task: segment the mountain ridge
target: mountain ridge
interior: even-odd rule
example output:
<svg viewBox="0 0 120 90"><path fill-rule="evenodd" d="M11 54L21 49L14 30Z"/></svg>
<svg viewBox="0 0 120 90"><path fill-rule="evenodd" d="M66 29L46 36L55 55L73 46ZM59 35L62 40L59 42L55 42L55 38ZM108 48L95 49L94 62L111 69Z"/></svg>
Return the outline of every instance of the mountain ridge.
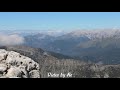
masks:
<svg viewBox="0 0 120 90"><path fill-rule="evenodd" d="M25 45L28 46L39 48L41 48L47 51L49 51L62 54L65 55L73 57L78 57L78 59L83 59L81 60L88 59L91 61L96 61L95 60L99 62L97 58L99 58L105 64L115 64L119 63L118 59L120 59L119 55L119 50L116 50L120 48L120 30L118 29L107 29L109 30L104 29L102 30L94 30L96 31L88 30L81 30L73 31L69 33L67 33L61 36L55 37L51 37L40 39L35 35L34 37L30 36L25 36L28 38L25 38ZM108 57L108 52L112 57L107 61L106 62L106 57ZM43 36L39 34L39 37L41 37ZM106 63L109 61L111 63ZM111 52L114 51L115 53ZM103 54L104 52L104 56ZM93 59L94 57L94 60Z"/></svg>

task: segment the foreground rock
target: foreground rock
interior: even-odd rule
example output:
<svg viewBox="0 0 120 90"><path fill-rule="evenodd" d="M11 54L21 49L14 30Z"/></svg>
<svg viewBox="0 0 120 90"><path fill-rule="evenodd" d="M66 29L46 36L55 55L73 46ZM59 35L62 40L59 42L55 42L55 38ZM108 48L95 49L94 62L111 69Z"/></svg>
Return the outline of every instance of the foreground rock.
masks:
<svg viewBox="0 0 120 90"><path fill-rule="evenodd" d="M41 77L39 75L39 64L30 58L22 55L16 52L12 51L7 51L3 49L0 49L0 77L3 78L37 78Z"/></svg>

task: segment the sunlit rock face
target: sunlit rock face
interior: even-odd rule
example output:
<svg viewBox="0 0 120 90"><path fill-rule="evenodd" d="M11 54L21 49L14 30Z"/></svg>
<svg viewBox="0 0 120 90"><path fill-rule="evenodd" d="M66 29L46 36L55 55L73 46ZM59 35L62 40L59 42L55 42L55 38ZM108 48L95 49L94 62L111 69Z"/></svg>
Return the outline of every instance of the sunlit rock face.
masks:
<svg viewBox="0 0 120 90"><path fill-rule="evenodd" d="M3 78L37 78L41 77L39 75L39 64L30 58L22 55L16 52L12 51L7 51L3 49L0 49L0 77Z"/></svg>

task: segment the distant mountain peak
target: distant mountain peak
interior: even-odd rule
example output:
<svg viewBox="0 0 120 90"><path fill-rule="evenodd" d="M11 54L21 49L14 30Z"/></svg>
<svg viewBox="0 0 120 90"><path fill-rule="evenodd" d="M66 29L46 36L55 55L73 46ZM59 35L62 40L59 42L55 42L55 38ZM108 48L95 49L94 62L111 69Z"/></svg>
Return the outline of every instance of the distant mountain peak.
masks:
<svg viewBox="0 0 120 90"><path fill-rule="evenodd" d="M93 30L79 30L73 31L67 34L74 37L86 36L91 39L100 38L112 37L113 36L119 33L120 33L120 30L118 29L100 29L96 30L97 29Z"/></svg>

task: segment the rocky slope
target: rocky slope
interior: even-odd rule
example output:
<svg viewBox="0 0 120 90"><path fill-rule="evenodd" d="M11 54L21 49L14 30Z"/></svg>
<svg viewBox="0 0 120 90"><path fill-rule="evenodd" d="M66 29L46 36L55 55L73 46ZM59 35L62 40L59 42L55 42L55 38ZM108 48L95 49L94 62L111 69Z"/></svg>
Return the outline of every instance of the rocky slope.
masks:
<svg viewBox="0 0 120 90"><path fill-rule="evenodd" d="M41 77L39 75L39 64L35 62L35 61L28 57L21 55L21 54L14 51L7 51L4 49L0 49L0 78L37 78Z"/></svg>
<svg viewBox="0 0 120 90"><path fill-rule="evenodd" d="M5 52L4 54L0 53L1 57L1 64L2 64L0 69L1 71L1 76L4 77L35 77L46 78L57 77L58 73L60 75L61 73L64 74L61 78L63 78L63 76L68 74L72 74L72 78L120 78L120 64L116 65L103 65L102 63L98 63L84 62L80 60L70 59L58 59L58 58L53 56L49 53L43 50L38 48L34 48L23 46L5 46L7 47L0 47L1 48L2 48L2 52ZM23 62L26 61L27 62L27 66L24 65L24 63L21 65L20 63L22 62L18 62L17 59L15 59L16 57L19 58L27 56L25 60L24 60L19 59L19 60ZM27 74L22 74L22 76L19 75L19 69L21 72L20 66L25 67L27 68L25 69L21 69L24 71L21 71L26 73ZM14 74L10 76L6 74L9 74L8 71L11 73L11 72L13 69L16 75L16 72L18 76L13 76L15 75ZM9 54L8 55L5 60L3 56L6 55L6 51L7 52L11 53ZM34 64L35 63L36 68L33 69L34 66L30 66ZM8 59L9 57L14 59L10 60ZM10 65L11 67L11 69L7 69L5 68L9 68ZM49 72L51 76L50 77L48 76ZM16 61L19 63L16 65ZM14 64L12 61L12 60L14 61L15 60ZM35 60L31 62L28 62L31 61L31 60ZM16 68L15 70L13 68L15 67ZM31 58L28 59L28 57L29 57ZM12 55L17 55L15 56ZM39 68L38 66L39 63ZM67 78L66 76L65 78ZM19 56L20 54L20 57ZM33 68L30 68L31 67Z"/></svg>

